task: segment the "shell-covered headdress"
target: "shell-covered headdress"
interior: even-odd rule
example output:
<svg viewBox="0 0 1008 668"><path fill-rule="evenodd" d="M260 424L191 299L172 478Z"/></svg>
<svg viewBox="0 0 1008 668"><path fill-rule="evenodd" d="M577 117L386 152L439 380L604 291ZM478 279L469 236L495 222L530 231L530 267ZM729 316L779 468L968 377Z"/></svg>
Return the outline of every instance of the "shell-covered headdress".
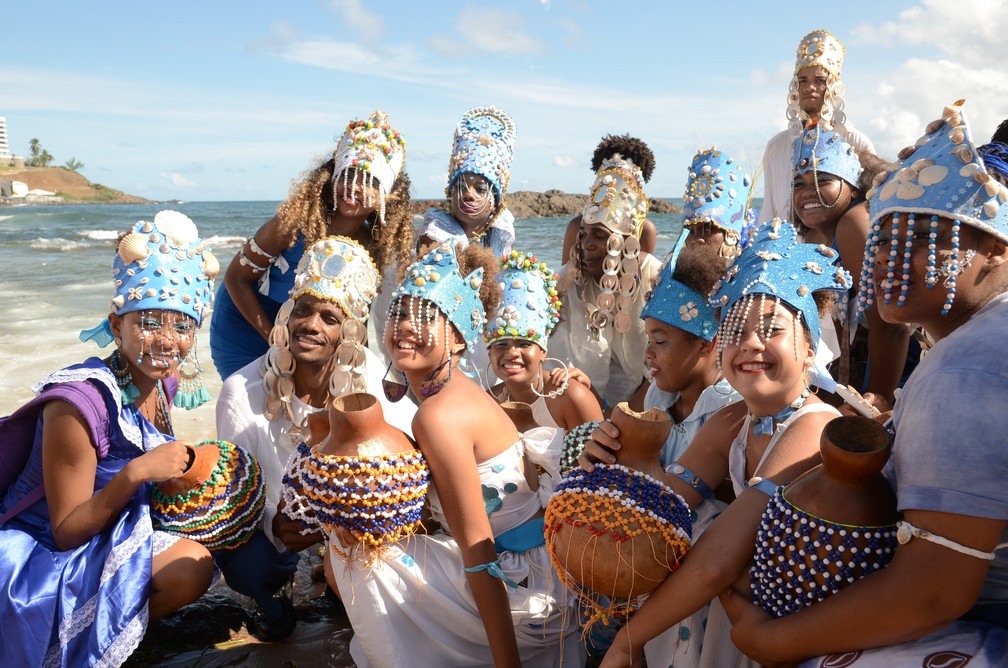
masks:
<svg viewBox="0 0 1008 668"><path fill-rule="evenodd" d="M451 188L463 173L472 173L480 175L487 179L494 188L496 205L500 206L508 189L516 130L514 122L507 113L493 106L482 106L469 109L459 120L454 137L454 146L449 165L449 181L446 193L450 197Z"/></svg>
<svg viewBox="0 0 1008 668"><path fill-rule="evenodd" d="M399 302L403 297L412 296L425 300L442 312L464 339L468 352L471 353L486 321L485 311L479 293L484 278L482 266L466 276L461 276L454 248L447 243L430 251L408 269L405 278L393 294L389 314L397 312ZM414 302L410 317L419 332L420 315L415 312L420 307ZM428 331L432 338L427 344L433 343L433 331Z"/></svg>
<svg viewBox="0 0 1008 668"><path fill-rule="evenodd" d="M802 134L794 143L792 158L793 171L796 176L811 171L815 173L822 172L834 175L842 179L852 186L857 187L862 168L858 155L837 131L820 129L818 125L804 130Z"/></svg>
<svg viewBox="0 0 1008 668"><path fill-rule="evenodd" d="M270 349L259 364L266 396L265 415L272 421L286 415L295 425L292 433L304 431L308 426L296 424L291 404L294 393L293 374L296 364L289 348L288 322L297 299L306 294L338 304L345 314L340 330L340 339L335 351L335 367L329 383L330 396L337 397L348 392L365 391L366 358L364 350L370 305L378 289L378 273L367 251L357 242L345 237L336 236L320 240L311 246L302 257L295 272L294 285L286 302L281 306L270 334Z"/></svg>
<svg viewBox="0 0 1008 668"><path fill-rule="evenodd" d="M683 196L684 206L684 225L710 223L723 231L725 240L721 256L734 257L737 253L743 230L748 220L747 216L753 183L743 166L722 151L713 146L709 149L699 150L693 159L688 171L688 178Z"/></svg>
<svg viewBox="0 0 1008 668"><path fill-rule="evenodd" d="M112 311L118 315L133 311L152 309L172 310L193 317L198 325L211 313L214 295L213 282L220 268L219 262L198 236L197 227L189 217L177 211L165 210L156 214L152 222L138 221L121 240L111 266L116 295L112 298Z"/></svg>
<svg viewBox="0 0 1008 668"><path fill-rule="evenodd" d="M378 206L381 222L385 221L385 200L403 167L405 159L405 138L389 124L387 115L382 110L375 110L367 120L356 119L348 124L333 155L334 164L333 177L333 188L341 187L348 192L353 186L350 180L340 178L346 170L355 169L366 187L365 193L377 182L380 200ZM370 201L364 204L370 206Z"/></svg>
<svg viewBox="0 0 1008 668"><path fill-rule="evenodd" d="M500 261L500 272L495 277L503 292L501 303L493 316L489 319L484 335L485 341L489 344L500 339L523 339L536 343L546 351L549 336L557 324L561 304L557 290L557 275L544 263L539 261L534 254L514 250Z"/></svg>
<svg viewBox="0 0 1008 668"><path fill-rule="evenodd" d="M684 228L669 258L663 266L659 274L659 279L641 313L641 320L650 317L669 325L683 330L708 341L712 341L718 330L718 320L713 309L705 296L698 293L688 286L674 278L677 263L691 230Z"/></svg>
<svg viewBox="0 0 1008 668"><path fill-rule="evenodd" d="M807 34L801 41L797 49L795 71L789 86L787 116L793 135L797 136L803 128L803 114L798 103L798 74L803 68L822 66L828 75L827 87L820 116L820 122L830 130L835 125L843 129L846 119L843 109L843 85L840 79L846 50L840 40L826 30L818 29Z"/></svg>
<svg viewBox="0 0 1008 668"><path fill-rule="evenodd" d="M878 251L882 219L891 215L894 239L900 217L905 216L906 230L902 249L895 243L891 243L888 255L890 277L883 286L885 304L893 299L891 282L897 275L897 264L901 264L903 277L901 291L897 298L898 305L902 305L906 298L915 225L926 217L930 228L925 286L932 289L941 275L948 295L943 314L948 312L955 295L955 278L972 258L971 251L961 254L958 247L958 232L961 224L966 224L1008 242L1008 188L993 178L986 168L972 139L962 100L944 109L941 119L929 125L925 134L911 147L901 152L902 161L896 169L879 173L867 194L872 226L866 245L866 253L859 284L858 309L862 314L873 301L875 290L872 273ZM937 222L940 217L953 221L951 252L939 267L935 245Z"/></svg>
<svg viewBox="0 0 1008 668"><path fill-rule="evenodd" d="M596 304L591 305L590 319L593 327L602 331L611 321L618 332L625 333L631 326L631 305L639 288L640 248L639 239L649 207L649 202L643 190L643 178L640 168L617 154L602 163L590 192L590 199L582 214L582 225L603 225L611 232L607 241L607 256L603 261L603 276L598 280L601 291ZM582 274L582 257L581 244L577 242L571 251L575 269L573 276L575 283L583 285L586 277Z"/></svg>
<svg viewBox="0 0 1008 668"><path fill-rule="evenodd" d="M719 354L725 345L738 343L743 333L745 322L755 296L767 297L784 303L796 310L811 334L813 349L817 349L820 336L820 324L818 310L812 293L821 290L831 290L841 293L852 287L849 273L838 264L840 254L824 244L807 244L798 242L797 231L791 223L775 219L759 227L754 238L721 280L715 285L710 298L711 305L721 308L719 336Z"/></svg>

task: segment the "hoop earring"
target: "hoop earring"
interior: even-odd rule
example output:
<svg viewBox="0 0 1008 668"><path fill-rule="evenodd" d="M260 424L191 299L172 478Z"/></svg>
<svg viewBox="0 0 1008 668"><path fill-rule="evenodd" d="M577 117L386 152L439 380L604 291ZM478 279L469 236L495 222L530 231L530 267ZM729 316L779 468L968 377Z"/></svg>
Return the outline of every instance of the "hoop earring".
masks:
<svg viewBox="0 0 1008 668"><path fill-rule="evenodd" d="M380 236L379 232L380 224L377 220L372 223L370 231L371 238L375 241L380 241Z"/></svg>
<svg viewBox="0 0 1008 668"><path fill-rule="evenodd" d="M569 369L566 363L559 359L555 358L545 358L543 361L543 367L546 363L551 361L559 363L564 370L565 377L560 387L544 394L537 390L534 384L530 384L530 389L536 396L548 399L556 398L563 395L569 385L570 377ZM545 384L543 368L541 366L540 373L540 387L544 387Z"/></svg>

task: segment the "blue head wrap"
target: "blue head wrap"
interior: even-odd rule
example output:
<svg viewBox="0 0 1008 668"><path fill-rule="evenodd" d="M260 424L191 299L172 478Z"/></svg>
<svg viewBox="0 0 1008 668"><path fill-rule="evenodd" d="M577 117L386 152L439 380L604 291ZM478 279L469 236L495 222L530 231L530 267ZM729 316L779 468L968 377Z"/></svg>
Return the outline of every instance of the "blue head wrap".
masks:
<svg viewBox="0 0 1008 668"><path fill-rule="evenodd" d="M833 130L823 130L817 125L806 129L794 142L792 160L795 175L804 174L810 171L827 173L839 177L852 186L857 186L862 167L858 155L839 133Z"/></svg>

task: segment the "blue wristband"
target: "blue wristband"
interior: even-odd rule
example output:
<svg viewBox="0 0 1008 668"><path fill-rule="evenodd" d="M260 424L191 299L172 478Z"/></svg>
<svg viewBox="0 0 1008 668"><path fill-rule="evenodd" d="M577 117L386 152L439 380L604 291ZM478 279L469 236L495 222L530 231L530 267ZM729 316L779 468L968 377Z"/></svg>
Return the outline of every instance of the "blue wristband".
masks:
<svg viewBox="0 0 1008 668"><path fill-rule="evenodd" d="M705 500L711 500L714 496L713 491L706 482L693 472L680 464L678 462L668 469L669 473L681 479L689 485Z"/></svg>
<svg viewBox="0 0 1008 668"><path fill-rule="evenodd" d="M471 573L479 572L484 570L493 577L499 579L511 588L516 588L519 586L507 577L503 572L500 567L499 561L495 561L478 565L473 567L465 567L464 570Z"/></svg>

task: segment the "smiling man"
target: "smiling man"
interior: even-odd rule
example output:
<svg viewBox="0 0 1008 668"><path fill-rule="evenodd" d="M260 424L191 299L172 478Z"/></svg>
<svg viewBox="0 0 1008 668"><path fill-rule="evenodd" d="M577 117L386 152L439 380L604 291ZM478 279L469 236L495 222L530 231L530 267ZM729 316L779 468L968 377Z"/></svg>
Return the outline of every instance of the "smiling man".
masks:
<svg viewBox="0 0 1008 668"><path fill-rule="evenodd" d="M840 79L845 53L844 45L827 30L815 30L806 35L798 45L794 75L789 85L787 113L789 127L775 136L768 142L763 159L764 187L764 201L758 217L759 224L776 217L791 220L792 174L791 160L794 140L799 137L803 129L819 125L824 130L835 130L859 153L876 151L869 139L846 124L843 96L843 85Z"/></svg>
<svg viewBox="0 0 1008 668"><path fill-rule="evenodd" d="M379 397L386 421L409 434L416 407L409 399L395 404L387 401L382 390L383 364L365 347L368 312L377 290L378 274L367 252L357 243L345 237L331 237L316 242L299 261L291 294L278 313L267 353L230 376L222 388L216 407L218 438L239 444L259 460L268 498L262 528L254 540L217 561L231 588L255 598L259 607L249 630L262 639L280 639L293 631L295 621L290 601L272 596L289 581L298 561L295 553L323 540L321 533L302 535L302 526L276 511L282 492L282 479L289 459L301 442L311 439L308 416L325 410L331 399L348 392L367 392Z"/></svg>

